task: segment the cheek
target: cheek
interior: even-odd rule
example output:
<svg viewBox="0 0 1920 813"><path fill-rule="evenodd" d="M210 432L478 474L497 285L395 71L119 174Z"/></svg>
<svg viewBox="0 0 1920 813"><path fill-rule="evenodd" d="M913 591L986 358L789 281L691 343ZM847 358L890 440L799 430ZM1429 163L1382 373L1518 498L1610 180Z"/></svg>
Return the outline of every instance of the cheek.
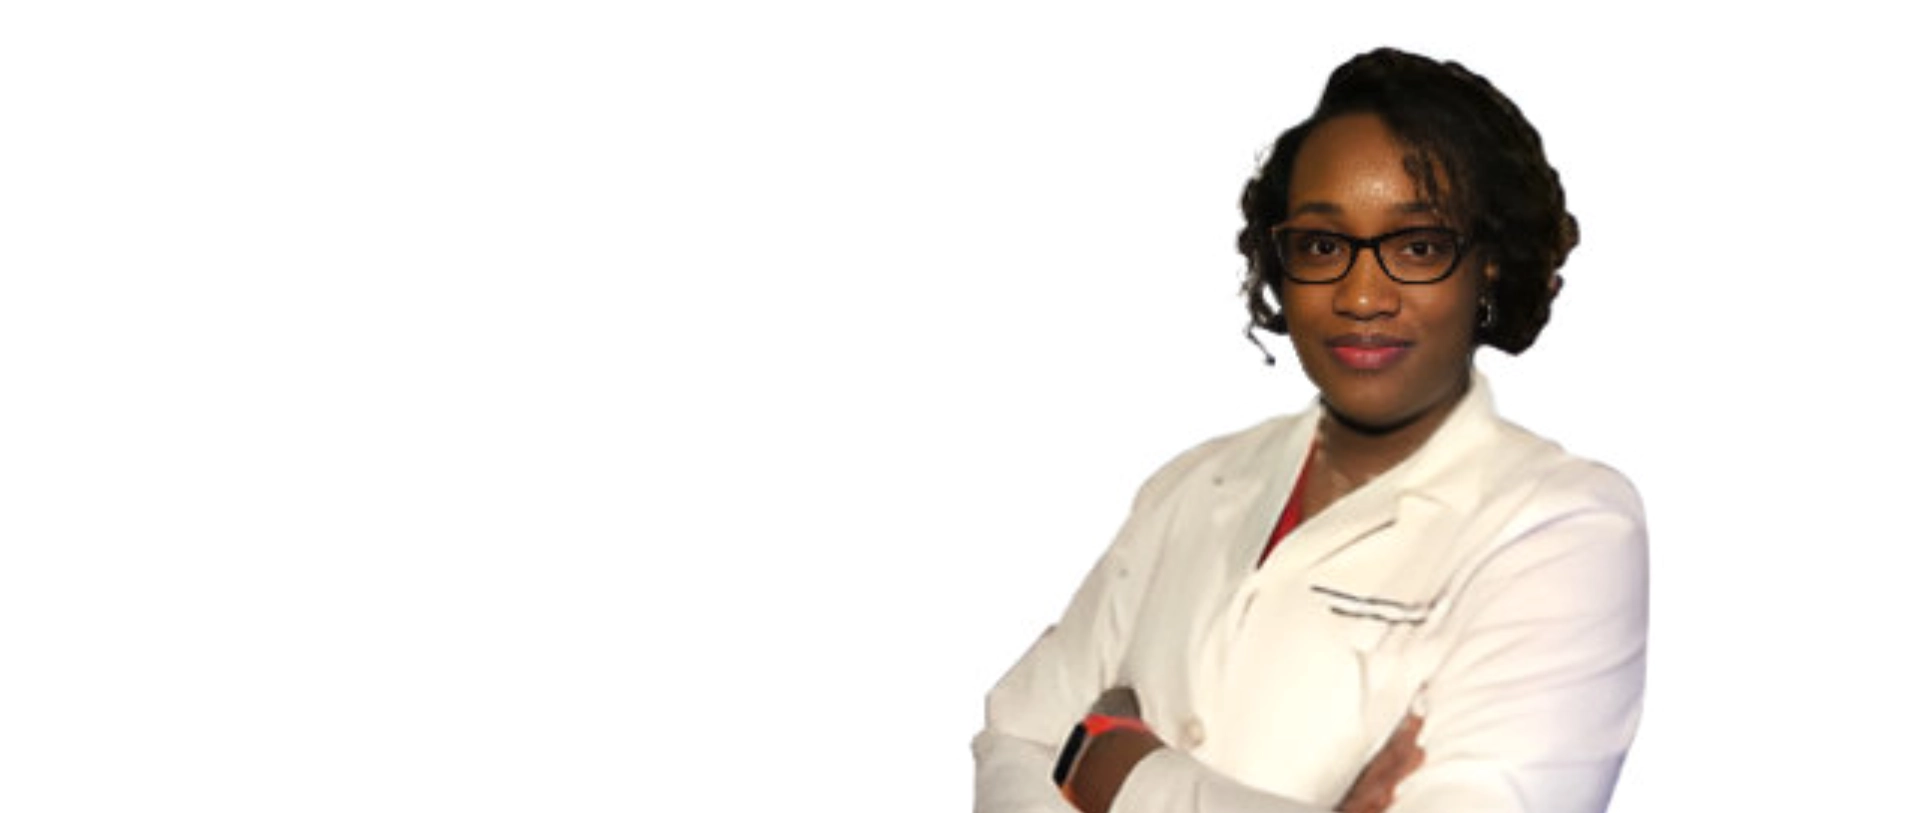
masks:
<svg viewBox="0 0 1920 813"><path fill-rule="evenodd" d="M1450 333L1459 331L1473 332L1478 318L1481 289L1470 275L1457 274L1434 285L1403 289L1407 305L1413 308L1428 331Z"/></svg>
<svg viewBox="0 0 1920 813"><path fill-rule="evenodd" d="M1318 314L1329 313L1332 309L1330 299L1332 286L1308 286L1290 284L1282 286L1276 300L1290 323L1297 317L1301 319L1314 319Z"/></svg>
<svg viewBox="0 0 1920 813"><path fill-rule="evenodd" d="M1288 325L1288 339L1297 348L1318 342L1330 333L1337 331L1338 326L1328 324L1333 318L1331 304L1314 289L1296 290L1278 298Z"/></svg>
<svg viewBox="0 0 1920 813"><path fill-rule="evenodd" d="M1469 288L1453 295L1441 296L1427 307L1430 329L1448 334L1463 333L1470 336L1473 332L1478 315L1478 306L1477 294Z"/></svg>
<svg viewBox="0 0 1920 813"><path fill-rule="evenodd" d="M1422 330L1435 345L1443 348L1451 355L1470 356L1475 346L1476 329L1479 316L1477 291L1468 286L1462 286L1462 290L1431 298L1420 306Z"/></svg>

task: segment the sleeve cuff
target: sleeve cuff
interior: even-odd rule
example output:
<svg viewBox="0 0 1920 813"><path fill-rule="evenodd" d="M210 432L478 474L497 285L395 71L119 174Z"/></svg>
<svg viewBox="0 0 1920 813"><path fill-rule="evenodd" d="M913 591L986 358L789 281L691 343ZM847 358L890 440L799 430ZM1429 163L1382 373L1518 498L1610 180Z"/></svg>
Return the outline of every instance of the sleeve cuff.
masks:
<svg viewBox="0 0 1920 813"><path fill-rule="evenodd" d="M1214 772L1186 753L1170 747L1162 747L1136 764L1114 799L1110 813L1300 813L1332 813L1327 809L1265 793Z"/></svg>

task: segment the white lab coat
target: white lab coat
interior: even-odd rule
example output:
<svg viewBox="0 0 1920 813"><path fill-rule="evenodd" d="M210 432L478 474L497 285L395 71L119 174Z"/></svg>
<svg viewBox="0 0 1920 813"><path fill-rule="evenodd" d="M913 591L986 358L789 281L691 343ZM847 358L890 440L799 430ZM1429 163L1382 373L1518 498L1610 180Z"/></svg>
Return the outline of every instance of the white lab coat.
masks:
<svg viewBox="0 0 1920 813"><path fill-rule="evenodd" d="M1405 713L1424 713L1425 764L1398 787L1394 811L1576 813L1603 811L1640 715L1648 612L1646 536L1639 499L1623 476L1496 418L1485 381L1476 373L1468 395L1416 454L1303 523L1257 569L1254 565L1303 464L1321 413L1317 407L1203 444L1175 459L1144 484L1124 528L1077 592L1061 620L1040 638L988 695L986 728L975 738L977 812L1072 811L1048 779L1053 761L1071 727L1107 687L1133 686L1146 721L1169 745L1138 764L1114 801L1113 813L1289 813L1330 810Z"/></svg>

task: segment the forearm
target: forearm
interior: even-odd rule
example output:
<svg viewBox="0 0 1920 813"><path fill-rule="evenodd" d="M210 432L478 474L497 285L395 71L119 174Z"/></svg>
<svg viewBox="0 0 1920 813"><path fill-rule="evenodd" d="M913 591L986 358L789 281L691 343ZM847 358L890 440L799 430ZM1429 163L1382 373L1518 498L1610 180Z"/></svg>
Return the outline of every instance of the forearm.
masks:
<svg viewBox="0 0 1920 813"><path fill-rule="evenodd" d="M1241 783L1201 763L1192 756L1172 748L1159 748L1134 766L1114 798L1108 813L1334 813L1331 809L1264 792Z"/></svg>
<svg viewBox="0 0 1920 813"><path fill-rule="evenodd" d="M1052 784L1051 774L1058 746L1031 741L989 728L977 734L972 743L975 765L975 813L1076 813Z"/></svg>
<svg viewBox="0 0 1920 813"><path fill-rule="evenodd" d="M1034 741L989 728L972 740L976 764L975 813L1333 813L1332 809L1260 791L1241 783L1162 742L1153 734L1120 730L1110 731L1088 745L1070 780L1078 809L1051 781L1058 755L1059 745Z"/></svg>

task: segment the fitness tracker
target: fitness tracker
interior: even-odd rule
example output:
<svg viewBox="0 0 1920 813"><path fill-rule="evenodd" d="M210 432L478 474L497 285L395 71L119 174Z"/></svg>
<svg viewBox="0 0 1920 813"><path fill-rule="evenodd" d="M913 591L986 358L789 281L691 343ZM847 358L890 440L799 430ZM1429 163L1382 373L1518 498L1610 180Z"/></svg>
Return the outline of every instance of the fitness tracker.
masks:
<svg viewBox="0 0 1920 813"><path fill-rule="evenodd" d="M1080 755L1091 740L1103 733L1118 728L1140 731L1149 731L1148 727L1139 719L1098 714L1090 714L1074 727L1061 751L1053 770L1052 778L1056 786L1064 788L1071 775Z"/></svg>

